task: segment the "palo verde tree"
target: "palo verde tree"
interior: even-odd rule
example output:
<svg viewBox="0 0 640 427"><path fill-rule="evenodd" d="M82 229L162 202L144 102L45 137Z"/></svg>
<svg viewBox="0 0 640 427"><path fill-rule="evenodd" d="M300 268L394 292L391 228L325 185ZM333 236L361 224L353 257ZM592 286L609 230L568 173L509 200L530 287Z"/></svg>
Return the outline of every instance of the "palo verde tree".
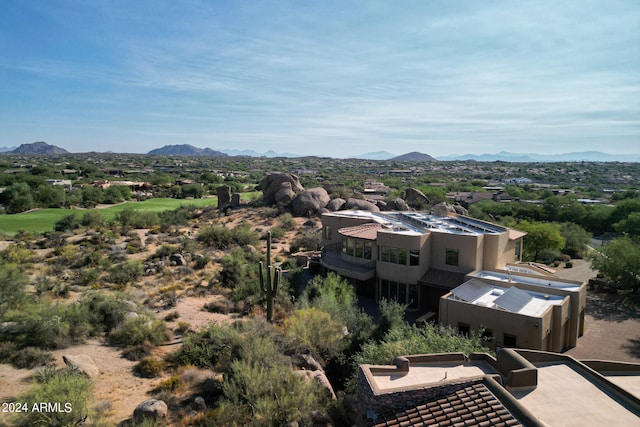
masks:
<svg viewBox="0 0 640 427"><path fill-rule="evenodd" d="M534 261L538 261L541 254L544 250L558 251L565 246L565 240L560 232L558 224L533 221L522 221L514 226L520 230L524 231L528 234L524 238L524 252L527 259Z"/></svg>
<svg viewBox="0 0 640 427"><path fill-rule="evenodd" d="M272 322L273 312L273 305L276 294L277 296L278 287L280 283L281 275L281 270L279 267L275 267L271 262L271 232L267 231L267 254L266 279L263 270L263 262L259 261L259 271L260 287L266 298L267 310L266 314L268 322Z"/></svg>
<svg viewBox="0 0 640 427"><path fill-rule="evenodd" d="M612 281L614 285L623 288L631 288L633 293L637 293L640 289L640 243L637 241L625 236L611 241L610 243L589 253L588 258L593 268Z"/></svg>

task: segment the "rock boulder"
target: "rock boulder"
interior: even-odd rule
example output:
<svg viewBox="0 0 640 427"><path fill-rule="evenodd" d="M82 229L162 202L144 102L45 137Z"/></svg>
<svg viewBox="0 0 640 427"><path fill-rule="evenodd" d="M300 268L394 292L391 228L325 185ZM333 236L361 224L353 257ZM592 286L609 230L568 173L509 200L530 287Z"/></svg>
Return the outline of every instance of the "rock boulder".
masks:
<svg viewBox="0 0 640 427"><path fill-rule="evenodd" d="M304 187L300 184L299 179L296 175L278 172L279 173L272 173L263 178L258 188L263 192L263 202L268 205L272 205L276 203L275 194L283 187L283 183L290 183L290 189L295 193L303 191Z"/></svg>
<svg viewBox="0 0 640 427"><path fill-rule="evenodd" d="M165 402L161 400L154 399L150 399L144 401L137 406L134 410L133 417L135 422L140 423L146 419L159 420L166 419L168 414L168 408Z"/></svg>
<svg viewBox="0 0 640 427"><path fill-rule="evenodd" d="M344 206L345 209L353 209L370 211L374 212L378 212L381 210L375 204L365 200L352 198L349 198L346 202Z"/></svg>
<svg viewBox="0 0 640 427"><path fill-rule="evenodd" d="M318 187L300 192L291 203L291 209L293 214L297 216L312 216L317 214L319 210L325 208L331 200L325 188Z"/></svg>
<svg viewBox="0 0 640 427"><path fill-rule="evenodd" d="M63 355L63 360L66 365L72 369L76 369L84 374L90 378L94 378L98 376L100 372L98 367L94 360L89 355L83 354L79 354L77 355Z"/></svg>
<svg viewBox="0 0 640 427"><path fill-rule="evenodd" d="M409 206L421 209L428 205L430 202L429 198L421 191L417 189L413 188L409 188L405 191L405 195L404 199Z"/></svg>

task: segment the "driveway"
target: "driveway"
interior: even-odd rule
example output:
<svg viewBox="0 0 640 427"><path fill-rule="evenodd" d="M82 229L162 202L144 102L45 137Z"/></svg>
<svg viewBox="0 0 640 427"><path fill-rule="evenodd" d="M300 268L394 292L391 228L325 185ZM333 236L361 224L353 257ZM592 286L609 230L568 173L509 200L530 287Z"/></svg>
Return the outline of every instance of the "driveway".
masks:
<svg viewBox="0 0 640 427"><path fill-rule="evenodd" d="M640 299L635 295L615 295L588 291L585 320L586 329L584 335L578 339L577 346L565 353L578 359L598 359L640 363ZM573 280L587 281L596 274L584 260L574 260L574 267L569 269L560 269L555 273L560 277Z"/></svg>

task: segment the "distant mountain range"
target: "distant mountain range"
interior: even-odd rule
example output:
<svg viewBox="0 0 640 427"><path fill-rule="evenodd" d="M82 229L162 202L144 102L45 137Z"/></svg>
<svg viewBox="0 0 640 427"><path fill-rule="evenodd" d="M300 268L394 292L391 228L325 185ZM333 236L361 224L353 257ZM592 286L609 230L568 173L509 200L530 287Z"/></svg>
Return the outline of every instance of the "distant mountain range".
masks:
<svg viewBox="0 0 640 427"><path fill-rule="evenodd" d="M640 154L610 154L597 151L575 152L560 154L543 154L527 153L528 154L504 152L503 151L495 154L485 154L479 155L469 154L440 157L437 159L442 161L461 160L471 160L489 162L495 161L516 162L559 162L572 161L605 162L640 162Z"/></svg>
<svg viewBox="0 0 640 427"><path fill-rule="evenodd" d="M7 150L0 149L0 153L7 155L13 154L28 155L53 155L66 154L70 153L66 150L57 146L48 144L42 141L31 143L23 144L16 148L15 147L7 148Z"/></svg>
<svg viewBox="0 0 640 427"><path fill-rule="evenodd" d="M153 155L166 155L189 156L207 156L226 157L228 154L208 148L200 148L187 144L183 144L181 145L167 145L163 147L151 150L146 154Z"/></svg>
<svg viewBox="0 0 640 427"><path fill-rule="evenodd" d="M574 162L578 161L597 162L640 162L640 154L611 154L595 151L575 152L559 154L513 153L504 151L493 154L470 154L443 156L435 158L428 154L417 152L412 152L396 156L386 151L377 151L349 157L355 159L407 161L421 162L436 161L468 161L491 162L497 161L512 162ZM201 156L242 156L271 158L276 157L286 157L290 158L305 157L301 155L292 153L281 153L271 150L261 153L251 150L232 150L228 149L214 150L210 148L200 148L187 144L169 145L151 150L146 154L155 155ZM0 147L0 155L20 154L25 155L56 155L70 153L65 149L41 141L28 144L23 144L17 147Z"/></svg>

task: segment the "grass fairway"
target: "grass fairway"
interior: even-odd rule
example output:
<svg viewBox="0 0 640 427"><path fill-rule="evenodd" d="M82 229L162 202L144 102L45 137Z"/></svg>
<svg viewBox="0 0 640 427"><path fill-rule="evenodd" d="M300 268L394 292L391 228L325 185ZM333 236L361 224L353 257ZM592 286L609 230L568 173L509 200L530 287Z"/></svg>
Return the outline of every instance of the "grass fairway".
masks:
<svg viewBox="0 0 640 427"><path fill-rule="evenodd" d="M53 230L55 223L65 216L74 213L81 217L87 210L79 209L75 210L55 208L47 208L26 213L7 215L0 215L0 233L12 236L21 230L36 233L41 233ZM140 210L158 212L175 209L183 205L194 205L198 207L217 205L217 197L209 197L200 199L183 199L161 198L150 199L142 202L132 201L98 210L108 222L112 220L117 212L130 208ZM259 192L241 193L241 200L248 201L255 197Z"/></svg>

